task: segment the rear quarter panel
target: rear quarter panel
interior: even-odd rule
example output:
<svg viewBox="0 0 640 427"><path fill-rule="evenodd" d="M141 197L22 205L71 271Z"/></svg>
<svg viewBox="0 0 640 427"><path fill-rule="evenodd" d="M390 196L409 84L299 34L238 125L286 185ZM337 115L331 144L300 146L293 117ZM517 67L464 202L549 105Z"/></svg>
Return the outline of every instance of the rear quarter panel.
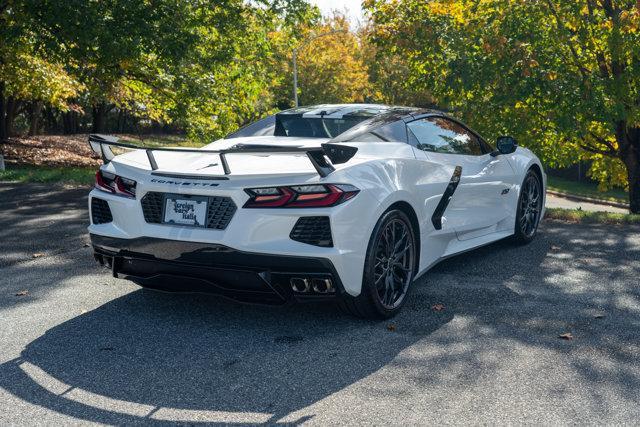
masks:
<svg viewBox="0 0 640 427"><path fill-rule="evenodd" d="M371 207L359 217L366 223L364 238L361 243L361 250L365 253L370 236L378 220L389 207L399 202L404 202L410 205L414 212L419 226L420 254L419 272L430 265L443 254L449 241L456 236L454 231L436 231L431 220L432 215L448 184L456 166L442 164L415 159L407 159L371 160L350 168L346 170L352 180L361 190L370 194L372 199L377 201L377 205Z"/></svg>

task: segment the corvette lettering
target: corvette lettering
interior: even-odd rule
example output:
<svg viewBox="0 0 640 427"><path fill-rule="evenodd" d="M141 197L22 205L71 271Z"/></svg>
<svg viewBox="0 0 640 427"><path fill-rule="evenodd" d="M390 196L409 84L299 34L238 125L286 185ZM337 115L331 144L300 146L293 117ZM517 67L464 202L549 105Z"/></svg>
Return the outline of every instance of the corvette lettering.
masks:
<svg viewBox="0 0 640 427"><path fill-rule="evenodd" d="M169 180L155 179L151 179L151 183L165 184L178 186L182 186L205 187L215 187L219 185L220 184L214 183L201 183L193 182L177 181Z"/></svg>

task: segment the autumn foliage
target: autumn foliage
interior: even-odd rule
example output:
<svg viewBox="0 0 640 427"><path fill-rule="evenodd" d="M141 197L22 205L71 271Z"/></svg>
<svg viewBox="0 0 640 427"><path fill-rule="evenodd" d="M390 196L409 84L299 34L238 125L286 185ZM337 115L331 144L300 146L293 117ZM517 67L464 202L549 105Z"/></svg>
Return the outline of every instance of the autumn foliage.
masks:
<svg viewBox="0 0 640 427"><path fill-rule="evenodd" d="M567 166L582 159L591 161L590 175L604 187L628 186L632 212L640 212L640 4L635 0L363 0L367 21L357 28L338 13L326 19L306 0L228 0L210 1L156 0L153 5L133 0L94 1L0 0L0 140L19 133L138 132L186 132L191 139L207 142L269 113L292 106L292 52L298 49L299 97L302 104L334 102L376 102L444 108L459 115L490 140L507 133L538 154L547 166Z"/></svg>
<svg viewBox="0 0 640 427"><path fill-rule="evenodd" d="M403 0L367 0L365 5L372 15L375 41L380 48L397 52L409 61L412 86L429 90L439 105L453 109L486 135L511 134L542 157L546 165L559 166L571 164L582 158L592 160L591 174L604 186L621 185L629 187L632 212L640 212L640 6L636 0L572 0L562 1L540 0Z"/></svg>

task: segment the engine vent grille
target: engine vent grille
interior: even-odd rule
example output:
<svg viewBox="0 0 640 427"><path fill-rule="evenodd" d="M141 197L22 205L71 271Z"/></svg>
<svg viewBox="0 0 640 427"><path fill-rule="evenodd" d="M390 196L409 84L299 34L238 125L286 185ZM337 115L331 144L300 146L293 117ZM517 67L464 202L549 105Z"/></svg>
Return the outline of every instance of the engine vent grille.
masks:
<svg viewBox="0 0 640 427"><path fill-rule="evenodd" d="M221 230L226 228L234 214L236 210L236 206L232 199L227 197L209 197L209 201L207 215L207 228L219 229Z"/></svg>
<svg viewBox="0 0 640 427"><path fill-rule="evenodd" d="M164 198L162 193L154 192L148 192L141 200L142 209L145 220L148 223L161 223L162 221L163 202Z"/></svg>
<svg viewBox="0 0 640 427"><path fill-rule="evenodd" d="M103 224L108 223L113 221L112 213L111 212L107 201L97 198L93 197L91 200L91 210L92 220L93 224Z"/></svg>
<svg viewBox="0 0 640 427"><path fill-rule="evenodd" d="M207 223L206 228L222 230L226 229L237 209L236 205L231 198L227 197L212 196L208 198ZM148 192L141 200L143 214L146 222L160 224L162 221L164 197L164 193L154 192Z"/></svg>
<svg viewBox="0 0 640 427"><path fill-rule="evenodd" d="M290 234L291 239L300 242L322 247L333 247L329 217L323 216L315 216L311 217L303 217L299 218Z"/></svg>

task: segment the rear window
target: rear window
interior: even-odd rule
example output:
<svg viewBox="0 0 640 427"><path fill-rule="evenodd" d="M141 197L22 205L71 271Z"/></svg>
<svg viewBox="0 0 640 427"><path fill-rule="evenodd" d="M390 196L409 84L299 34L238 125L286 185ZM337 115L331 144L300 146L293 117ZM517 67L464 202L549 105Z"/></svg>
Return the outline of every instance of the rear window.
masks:
<svg viewBox="0 0 640 427"><path fill-rule="evenodd" d="M355 116L351 115L340 118L304 117L302 115L282 114L284 115L276 115L275 136L299 137L314 138L333 138L343 133L349 129L370 118L370 116Z"/></svg>
<svg viewBox="0 0 640 427"><path fill-rule="evenodd" d="M236 131L230 134L225 137L226 139L247 137L256 136L271 136L274 134L275 124L275 115L272 115L247 125Z"/></svg>
<svg viewBox="0 0 640 427"><path fill-rule="evenodd" d="M402 118L416 111L412 108L372 106L352 109L339 117L340 110L348 107L326 107L309 106L285 111L262 119L252 123L226 136L227 139L232 138L259 136L275 136L332 139L333 142L407 142L406 126Z"/></svg>
<svg viewBox="0 0 640 427"><path fill-rule="evenodd" d="M407 142L407 134L405 122L401 120L384 125L373 124L364 131L357 132L352 135L343 135L340 141L355 142Z"/></svg>
<svg viewBox="0 0 640 427"><path fill-rule="evenodd" d="M355 126L334 139L333 142L398 142L407 143L407 130L403 117L414 111L411 109L403 109L397 108L389 113L370 118L359 126Z"/></svg>

